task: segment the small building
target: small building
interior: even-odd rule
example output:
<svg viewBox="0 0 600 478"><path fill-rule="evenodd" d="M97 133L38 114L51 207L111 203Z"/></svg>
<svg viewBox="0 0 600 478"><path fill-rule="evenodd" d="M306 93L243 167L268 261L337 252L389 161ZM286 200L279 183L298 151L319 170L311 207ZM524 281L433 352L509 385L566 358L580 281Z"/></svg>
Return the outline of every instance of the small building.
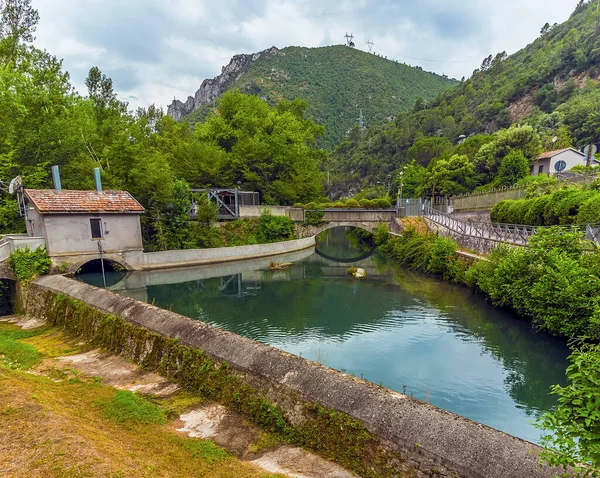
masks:
<svg viewBox="0 0 600 478"><path fill-rule="evenodd" d="M586 166L587 158L585 154L573 148L565 148L563 149L545 152L538 156L534 161L531 170L531 175L536 176L540 174L554 175L560 171L567 171L578 165ZM557 168L557 163L561 162L561 161L565 163L563 168ZM596 159L592 157L592 166L599 163Z"/></svg>
<svg viewBox="0 0 600 478"><path fill-rule="evenodd" d="M45 239L47 252L53 259L65 256L98 255L98 253L123 253L143 250L140 220L140 214L144 213L143 206L126 191L111 191L46 189L42 190L24 189L26 213L26 223L28 235Z"/></svg>

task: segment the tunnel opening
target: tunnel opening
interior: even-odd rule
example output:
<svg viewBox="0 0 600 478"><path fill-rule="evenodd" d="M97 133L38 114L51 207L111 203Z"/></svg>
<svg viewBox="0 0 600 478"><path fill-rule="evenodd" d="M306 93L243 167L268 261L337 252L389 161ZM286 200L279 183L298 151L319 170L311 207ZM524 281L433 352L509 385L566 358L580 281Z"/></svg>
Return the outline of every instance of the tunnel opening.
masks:
<svg viewBox="0 0 600 478"><path fill-rule="evenodd" d="M87 262L80 267L75 275L75 278L82 281L98 287L109 287L118 283L124 278L127 272L124 266L117 262L109 259L94 259Z"/></svg>
<svg viewBox="0 0 600 478"><path fill-rule="evenodd" d="M12 280L6 279L0 279L0 316L7 316L15 314L16 283L16 282Z"/></svg>

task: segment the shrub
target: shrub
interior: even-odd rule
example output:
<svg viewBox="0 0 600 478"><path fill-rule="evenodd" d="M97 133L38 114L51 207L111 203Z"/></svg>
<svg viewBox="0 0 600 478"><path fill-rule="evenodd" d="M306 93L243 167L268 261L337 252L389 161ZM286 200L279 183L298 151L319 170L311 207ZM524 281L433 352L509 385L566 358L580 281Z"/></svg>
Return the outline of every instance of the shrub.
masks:
<svg viewBox="0 0 600 478"><path fill-rule="evenodd" d="M359 202L361 208L369 208L371 204L371 201L367 199L361 199Z"/></svg>
<svg viewBox="0 0 600 478"><path fill-rule="evenodd" d="M566 195L560 201L555 204L554 210L559 220L559 224L563 225L576 223L576 221L580 206L586 201L598 194L594 191L590 190L585 191L571 190L573 191Z"/></svg>
<svg viewBox="0 0 600 478"><path fill-rule="evenodd" d="M258 220L257 237L260 243L268 243L286 240L292 238L294 233L294 225L292 220L286 216L274 216L268 210L264 210Z"/></svg>
<svg viewBox="0 0 600 478"><path fill-rule="evenodd" d="M576 222L579 223L600 223L600 194L591 197L586 200L581 204L577 215Z"/></svg>
<svg viewBox="0 0 600 478"><path fill-rule="evenodd" d="M325 212L320 210L306 210L305 213L305 218L303 224L308 225L318 226L323 224L323 219Z"/></svg>
<svg viewBox="0 0 600 478"><path fill-rule="evenodd" d="M434 241L431 244L429 255L429 263L427 267L426 272L442 276L445 279L454 279L452 272L454 271L452 265L456 260L456 254L457 244L450 239L442 237L436 237Z"/></svg>
<svg viewBox="0 0 600 478"><path fill-rule="evenodd" d="M334 208L345 208L346 206L346 204L342 201L336 201L333 205Z"/></svg>
<svg viewBox="0 0 600 478"><path fill-rule="evenodd" d="M304 208L304 204L300 203L296 203L291 207L296 208Z"/></svg>
<svg viewBox="0 0 600 478"><path fill-rule="evenodd" d="M354 199L347 199L345 203L345 207L350 208L360 208L360 203Z"/></svg>
<svg viewBox="0 0 600 478"><path fill-rule="evenodd" d="M380 223L375 229L373 233L374 238L374 242L377 247L385 247L390 239L390 231L389 226L385 223Z"/></svg>
<svg viewBox="0 0 600 478"><path fill-rule="evenodd" d="M46 274L49 270L52 263L44 247L38 247L33 251L27 248L15 250L10 256L8 260L8 265L13 271L18 281L25 282L29 282L33 280L38 276Z"/></svg>
<svg viewBox="0 0 600 478"><path fill-rule="evenodd" d="M530 200L531 202L530 206L524 218L525 224L540 226L544 226L544 211L548 205L548 203L552 201L552 196L546 195Z"/></svg>

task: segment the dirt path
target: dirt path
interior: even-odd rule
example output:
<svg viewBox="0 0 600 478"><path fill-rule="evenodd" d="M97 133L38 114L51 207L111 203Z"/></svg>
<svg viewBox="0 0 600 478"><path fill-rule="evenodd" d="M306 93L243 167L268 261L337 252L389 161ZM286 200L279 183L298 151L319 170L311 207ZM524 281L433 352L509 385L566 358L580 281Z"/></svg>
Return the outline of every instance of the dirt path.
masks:
<svg viewBox="0 0 600 478"><path fill-rule="evenodd" d="M97 350L82 350L83 344L70 343L59 331L47 330L40 334L35 331L42 324L19 318L10 318L15 325L30 328L32 336L17 341L34 347L45 356L28 372L0 368L0 386L0 476L181 476L226 477L264 476L275 473L301 478L351 478L355 475L303 449L286 445L237 414L215 403L211 403L180 389L177 385L154 373L146 372L119 356L110 355ZM116 389L142 394L169 412L171 420L162 425L137 425L123 431L123 425L101 422L90 401L108 400ZM175 454L173 462L190 461L179 453L179 442L184 443L210 443L225 448L232 457L211 462L213 453L201 464L208 467L201 474L196 463L193 474L187 474L187 464L172 475L162 457ZM36 474L38 468L46 473L52 466L61 472ZM24 436L15 434L15 430L27 430ZM0 323L0 340L3 328L12 326ZM184 455L187 448L198 445L183 445ZM16 471L31 470L26 475Z"/></svg>

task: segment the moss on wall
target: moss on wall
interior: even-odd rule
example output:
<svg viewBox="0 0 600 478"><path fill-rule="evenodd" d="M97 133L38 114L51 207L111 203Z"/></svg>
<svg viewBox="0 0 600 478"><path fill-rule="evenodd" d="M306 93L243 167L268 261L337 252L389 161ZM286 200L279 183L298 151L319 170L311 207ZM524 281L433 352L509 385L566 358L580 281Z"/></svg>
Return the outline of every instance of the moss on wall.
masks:
<svg viewBox="0 0 600 478"><path fill-rule="evenodd" d="M267 399L268 392L250 385L243 374L236 371L227 363L214 360L202 350L180 344L178 340L165 337L129 323L117 316L104 313L66 295L47 292L37 292L36 308L43 307L45 317L52 325L60 326L69 334L85 340L112 353L123 355L147 369L156 371L170 378L185 388L222 404L245 415L249 419L291 443L306 447L364 477L413 476L409 466L400 456L385 449L375 435L370 432L357 420L345 414L293 397L296 404L300 406L304 419L301 424L293 424L286 416L284 410Z"/></svg>

